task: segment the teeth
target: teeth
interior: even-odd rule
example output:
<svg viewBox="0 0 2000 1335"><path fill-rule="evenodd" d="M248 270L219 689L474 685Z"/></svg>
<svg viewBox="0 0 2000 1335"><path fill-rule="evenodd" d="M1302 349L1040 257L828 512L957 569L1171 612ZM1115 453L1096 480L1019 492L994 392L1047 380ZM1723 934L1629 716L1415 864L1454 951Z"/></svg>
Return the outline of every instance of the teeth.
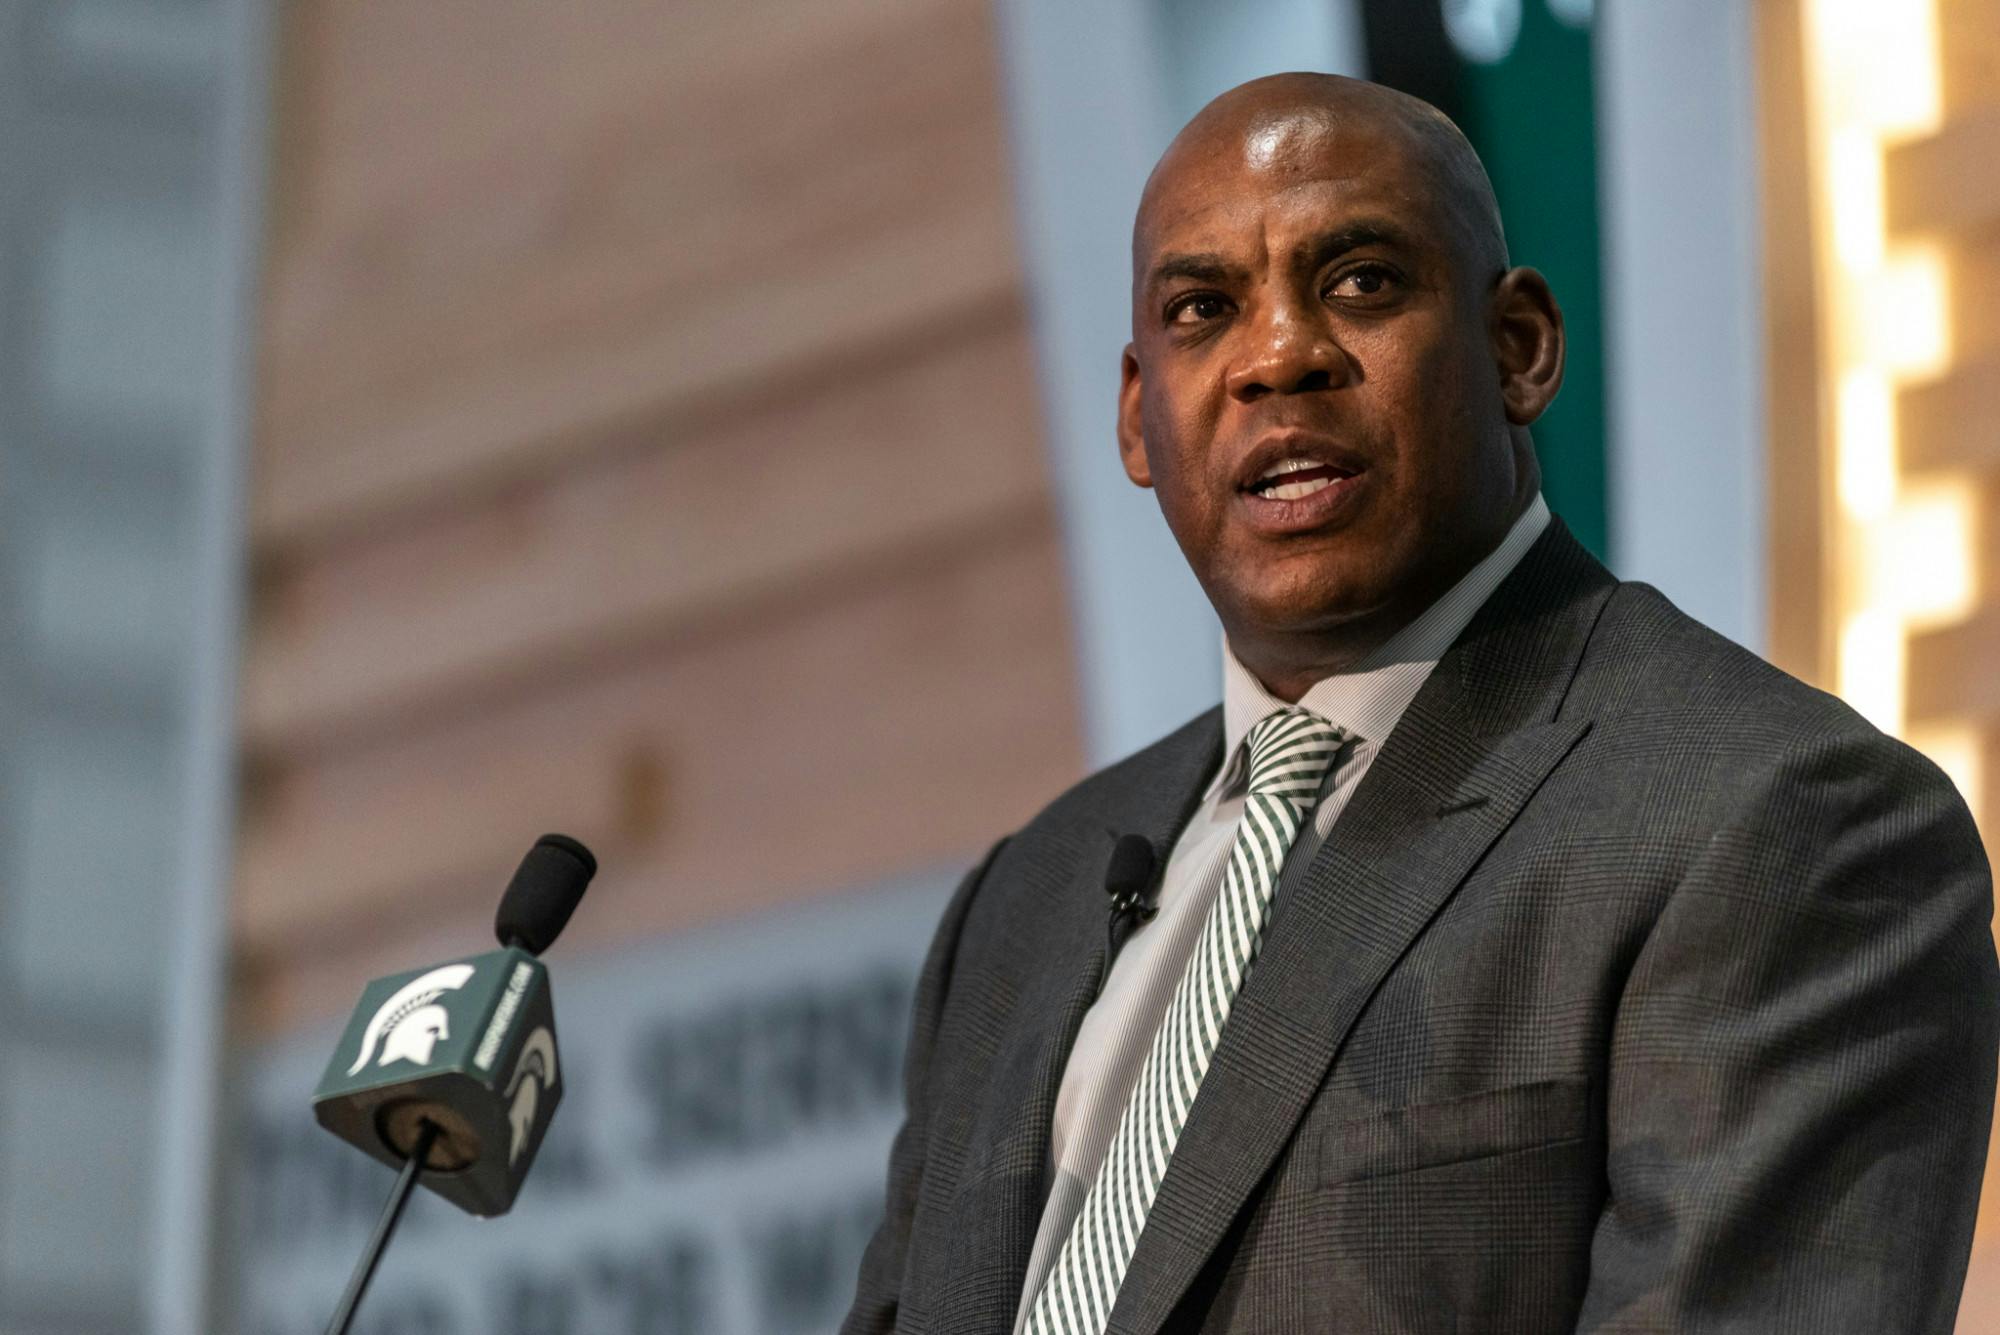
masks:
<svg viewBox="0 0 2000 1335"><path fill-rule="evenodd" d="M1320 466L1315 460L1294 457L1282 460L1269 468L1259 476L1258 481Z"/></svg>
<svg viewBox="0 0 2000 1335"><path fill-rule="evenodd" d="M1333 478L1318 478L1306 481L1291 483L1282 483L1264 490L1262 494L1270 498L1286 500L1297 499L1307 496L1333 485Z"/></svg>

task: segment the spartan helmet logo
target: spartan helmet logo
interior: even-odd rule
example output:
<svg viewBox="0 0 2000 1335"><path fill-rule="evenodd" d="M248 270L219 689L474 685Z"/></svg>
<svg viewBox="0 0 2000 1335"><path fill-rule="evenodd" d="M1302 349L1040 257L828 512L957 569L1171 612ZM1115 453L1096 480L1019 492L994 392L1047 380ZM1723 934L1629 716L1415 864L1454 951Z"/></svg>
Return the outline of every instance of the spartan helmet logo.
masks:
<svg viewBox="0 0 2000 1335"><path fill-rule="evenodd" d="M462 988L475 971L471 964L454 964L432 970L402 987L382 1004L366 1026L356 1060L346 1074L357 1075L374 1057L378 1042L381 1046L381 1066L402 1058L421 1066L430 1062L437 1041L449 1037L448 1013L437 1001L444 992Z"/></svg>
<svg viewBox="0 0 2000 1335"><path fill-rule="evenodd" d="M384 1039L381 1064L386 1065L398 1059L408 1060L417 1065L428 1065L438 1040L450 1037L448 1012L439 1004L422 1005L391 1024Z"/></svg>
<svg viewBox="0 0 2000 1335"><path fill-rule="evenodd" d="M536 1122L541 1091L557 1083L557 1072L555 1046L551 1031L544 1026L534 1029L525 1042L505 1093L511 1099L509 1117L512 1130L508 1165L511 1169L528 1143L529 1136Z"/></svg>

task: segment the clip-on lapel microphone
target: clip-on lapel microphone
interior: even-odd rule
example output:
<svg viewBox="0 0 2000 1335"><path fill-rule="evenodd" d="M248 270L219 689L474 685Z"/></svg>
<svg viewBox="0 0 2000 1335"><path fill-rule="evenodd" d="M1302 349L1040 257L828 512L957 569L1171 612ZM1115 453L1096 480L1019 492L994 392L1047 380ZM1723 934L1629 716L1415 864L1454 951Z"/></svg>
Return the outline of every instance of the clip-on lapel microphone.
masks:
<svg viewBox="0 0 2000 1335"><path fill-rule="evenodd" d="M1151 919L1158 912L1154 899L1157 856L1151 842L1141 835L1128 834L1119 837L1114 846L1105 872L1104 888L1110 900L1106 942L1107 946L1103 977L1107 980L1118 949L1130 928ZM1127 931L1121 935L1119 928L1121 921L1127 923Z"/></svg>

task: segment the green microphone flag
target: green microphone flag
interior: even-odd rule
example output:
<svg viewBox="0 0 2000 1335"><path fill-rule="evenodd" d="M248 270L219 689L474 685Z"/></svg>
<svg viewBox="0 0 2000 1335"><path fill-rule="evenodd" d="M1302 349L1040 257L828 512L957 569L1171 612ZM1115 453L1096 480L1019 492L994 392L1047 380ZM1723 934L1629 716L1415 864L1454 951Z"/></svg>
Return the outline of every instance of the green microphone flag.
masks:
<svg viewBox="0 0 2000 1335"><path fill-rule="evenodd" d="M513 1205L563 1091L547 972L536 957L555 942L598 868L586 847L563 834L542 835L520 864L501 901L494 926L500 950L377 980L368 986L312 1099L321 1126L401 1172L329 1326L329 1335L345 1335L417 1182L460 1207L481 1217L502 1214Z"/></svg>
<svg viewBox="0 0 2000 1335"><path fill-rule="evenodd" d="M551 993L545 967L524 949L511 947L443 965L378 979L367 987L312 1099L319 1124L391 1167L401 1167L412 1153L425 1119L439 1128L421 1183L470 1213L493 1217L511 1208L562 1093Z"/></svg>

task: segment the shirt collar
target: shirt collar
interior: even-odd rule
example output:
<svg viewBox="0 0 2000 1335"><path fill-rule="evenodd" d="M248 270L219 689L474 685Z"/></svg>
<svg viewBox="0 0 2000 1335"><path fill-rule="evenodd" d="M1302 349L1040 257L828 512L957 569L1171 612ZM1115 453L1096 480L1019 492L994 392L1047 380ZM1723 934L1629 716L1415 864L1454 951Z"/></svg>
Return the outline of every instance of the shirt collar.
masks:
<svg viewBox="0 0 2000 1335"><path fill-rule="evenodd" d="M1388 736L1446 650L1546 528L1551 515L1539 491L1498 545L1440 598L1353 667L1315 682L1297 703L1338 726L1349 739L1378 744ZM1243 741L1252 727L1269 714L1286 707L1236 657L1223 637L1225 761L1205 796L1232 789L1240 780L1243 767Z"/></svg>

